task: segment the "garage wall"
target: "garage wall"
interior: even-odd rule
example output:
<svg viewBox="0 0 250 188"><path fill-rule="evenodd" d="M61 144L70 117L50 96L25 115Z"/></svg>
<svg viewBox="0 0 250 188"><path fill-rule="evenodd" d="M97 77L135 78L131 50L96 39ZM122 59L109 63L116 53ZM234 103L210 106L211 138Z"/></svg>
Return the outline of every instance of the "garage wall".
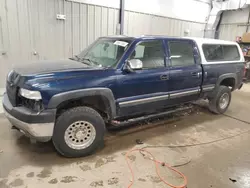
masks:
<svg viewBox="0 0 250 188"><path fill-rule="evenodd" d="M124 33L128 35L136 36L141 35L148 35L153 34L158 35L179 36L184 36L184 30L189 31L189 36L203 37L204 27L205 27L205 23L196 22L190 21L186 21L178 19L171 18L152 15L134 12L129 11L125 11L125 18Z"/></svg>
<svg viewBox="0 0 250 188"><path fill-rule="evenodd" d="M246 9L242 9L234 11L227 11L223 12L220 25L219 28L219 37L220 39L229 40L233 40L233 42L236 38L236 36L240 36L247 31L250 31L250 29L249 27L248 29L246 24L249 24L249 8L244 8Z"/></svg>
<svg viewBox="0 0 250 188"><path fill-rule="evenodd" d="M30 61L35 61L41 59L51 59L66 58L78 53L94 40L100 36L116 34L117 27L119 16L119 10L117 6L117 0L103 1L98 0L99 2L109 2L109 4L101 6L97 3L87 0L91 4L86 4L86 0L4 0L0 0L0 88L4 87L7 72L15 66L25 65ZM175 36L184 36L184 30L190 30L190 36L203 36L203 32L205 24L205 13L200 17L194 15L187 17L190 20L180 19L185 17L179 13L180 17L176 18L171 17L179 12L175 13L164 10L159 10L159 15L154 15L149 8L142 12L138 12L134 9L128 7L133 7L130 0L128 0L129 3L125 12L125 34L132 36L146 34L157 34ZM202 11L209 11L210 4L205 0L188 0L190 5L196 5L205 9ZM56 14L61 14L66 15L66 20L56 20ZM166 1L159 0L158 9L162 3ZM116 6L109 6L111 2L116 2ZM172 6L177 8L177 4L172 1ZM163 12L170 12L169 17ZM190 4L193 1L197 4Z"/></svg>

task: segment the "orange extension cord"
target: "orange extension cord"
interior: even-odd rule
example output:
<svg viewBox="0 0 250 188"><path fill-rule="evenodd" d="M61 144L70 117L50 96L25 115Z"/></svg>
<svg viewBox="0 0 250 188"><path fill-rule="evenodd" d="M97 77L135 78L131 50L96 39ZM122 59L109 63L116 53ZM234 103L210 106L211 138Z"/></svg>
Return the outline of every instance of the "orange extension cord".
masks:
<svg viewBox="0 0 250 188"><path fill-rule="evenodd" d="M128 186L128 188L131 188L134 183L134 173L132 169L131 165L128 158L129 154L136 151L143 152L144 152L150 155L151 157L150 161L151 160L154 161L156 170L156 172L158 176L161 180L163 182L167 185L173 188L186 188L187 186L187 177L183 174L174 168L167 164L163 162L159 161L157 161L153 155L153 154L146 150L142 149L133 149L128 152L127 151L126 157L126 161L129 168L132 176L132 180ZM162 166L166 166L166 167L180 175L184 180L184 184L179 186L173 185L169 183L165 180L163 178L160 174L159 167L159 163Z"/></svg>

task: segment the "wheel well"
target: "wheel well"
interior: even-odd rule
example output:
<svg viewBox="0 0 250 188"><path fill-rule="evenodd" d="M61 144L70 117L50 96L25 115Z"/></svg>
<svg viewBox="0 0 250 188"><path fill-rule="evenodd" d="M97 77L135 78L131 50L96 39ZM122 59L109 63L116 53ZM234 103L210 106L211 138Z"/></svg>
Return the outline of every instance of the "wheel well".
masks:
<svg viewBox="0 0 250 188"><path fill-rule="evenodd" d="M233 77L229 78L226 78L221 81L220 85L225 85L223 86L231 87L231 90L234 90L235 86L235 78L231 78Z"/></svg>
<svg viewBox="0 0 250 188"><path fill-rule="evenodd" d="M108 101L105 97L99 96L87 96L82 98L65 101L58 105L57 110L57 117L65 111L71 108L81 106L86 106L90 107L94 109L103 117L105 121L108 121L110 118L111 112Z"/></svg>

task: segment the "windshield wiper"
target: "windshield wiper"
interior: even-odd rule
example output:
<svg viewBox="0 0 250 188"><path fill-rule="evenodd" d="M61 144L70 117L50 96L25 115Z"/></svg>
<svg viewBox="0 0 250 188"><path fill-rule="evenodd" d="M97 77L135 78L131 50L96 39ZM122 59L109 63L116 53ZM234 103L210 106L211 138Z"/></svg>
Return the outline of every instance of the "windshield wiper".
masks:
<svg viewBox="0 0 250 188"><path fill-rule="evenodd" d="M68 59L73 60L79 61L80 59L80 57L76 55L75 55L72 57Z"/></svg>
<svg viewBox="0 0 250 188"><path fill-rule="evenodd" d="M82 58L76 55L73 56L75 57L69 58L69 59L73 60L78 61L85 64L90 66L95 65L100 66L100 64L98 62L94 61L89 58ZM90 63L85 62L87 61Z"/></svg>
<svg viewBox="0 0 250 188"><path fill-rule="evenodd" d="M99 66L100 64L99 63L88 58L80 58L79 60L84 63L83 61L85 60L90 62L91 64L88 64L91 65L92 64L93 66L93 64ZM87 63L86 62L86 64L87 64Z"/></svg>
<svg viewBox="0 0 250 188"><path fill-rule="evenodd" d="M86 59L79 59L78 61L89 66L93 65L90 60ZM88 62L84 61L86 60L90 62Z"/></svg>
<svg viewBox="0 0 250 188"><path fill-rule="evenodd" d="M72 60L77 61L87 65L89 66L93 65L93 64L90 59L84 58L80 58L79 56L75 55L72 57L68 59ZM89 61L91 63L87 63L85 60Z"/></svg>

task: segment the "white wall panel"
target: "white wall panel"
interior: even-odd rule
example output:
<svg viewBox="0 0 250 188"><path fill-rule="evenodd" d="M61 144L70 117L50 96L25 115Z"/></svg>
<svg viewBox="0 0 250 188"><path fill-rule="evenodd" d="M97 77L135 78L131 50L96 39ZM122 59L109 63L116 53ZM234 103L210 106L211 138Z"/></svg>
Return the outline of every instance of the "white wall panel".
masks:
<svg viewBox="0 0 250 188"><path fill-rule="evenodd" d="M107 17L108 13L108 8L104 7L102 7L101 10L102 10L101 13L101 25L102 23L101 28L101 36L107 36L108 34L108 15Z"/></svg>
<svg viewBox="0 0 250 188"><path fill-rule="evenodd" d="M191 36L202 37L205 25L206 24L194 22L181 20L158 16L152 15L133 12L127 11L125 11L125 18L124 33L127 35L134 36L151 34L149 35L158 35L179 36L184 36L184 32L185 30L189 30L190 32L189 36Z"/></svg>
<svg viewBox="0 0 250 188"><path fill-rule="evenodd" d="M87 39L88 37L87 25L88 21L87 5L85 4L81 4L79 5L80 7L80 15L79 19L80 31L79 39L80 45L80 49L84 49L88 44L87 41L89 40Z"/></svg>
<svg viewBox="0 0 250 188"><path fill-rule="evenodd" d="M9 49L8 53L9 57L11 57L12 60L19 60L16 58L20 57L20 43L19 26L18 19L17 6L17 2L15 1L4 1L6 2L7 10L6 9L7 20L9 24L8 26L9 38Z"/></svg>
<svg viewBox="0 0 250 188"><path fill-rule="evenodd" d="M101 14L102 8L100 7L95 7L95 15L94 13L95 18L94 22L95 26L94 30L95 34L94 38L97 38L103 36L101 35L102 25L102 18L101 20L102 12Z"/></svg>
<svg viewBox="0 0 250 188"><path fill-rule="evenodd" d="M20 53L19 59L22 60L30 59L31 57L31 53L29 53L28 49L32 48L31 47L29 31L29 20L28 20L27 1L25 0L20 0L20 3L18 3L17 10L18 14L17 19L18 19L19 35L19 43L17 44L19 49Z"/></svg>
<svg viewBox="0 0 250 188"><path fill-rule="evenodd" d="M246 31L246 26L238 26L235 24L229 25L231 24L223 24L225 25L220 25L219 34L219 38L225 40L229 40L234 41L236 40L236 36L242 36Z"/></svg>
<svg viewBox="0 0 250 188"><path fill-rule="evenodd" d="M248 19L249 13L249 8L244 8L246 9L242 9L234 11L227 11L223 12L222 21L221 19L221 24L236 23L246 23Z"/></svg>
<svg viewBox="0 0 250 188"><path fill-rule="evenodd" d="M115 14L115 10L113 9L108 9L107 15L108 17L108 35L110 35L115 34L114 30L115 32L115 27L116 23L114 23L115 19L114 18Z"/></svg>
<svg viewBox="0 0 250 188"><path fill-rule="evenodd" d="M64 14L66 15L66 21L63 23L65 27L64 28L64 36L65 46L64 50L66 58L67 57L71 57L73 54L73 49L72 42L73 38L72 27L72 3L70 2L65 2ZM87 20L87 17L86 18Z"/></svg>
<svg viewBox="0 0 250 188"><path fill-rule="evenodd" d="M120 0L65 0L68 1L77 2L86 4L95 5L107 7L114 8L119 8L120 4Z"/></svg>
<svg viewBox="0 0 250 188"><path fill-rule="evenodd" d="M8 22L6 12L6 8L5 3L4 1L0 1L0 18L1 16L0 23L0 35L1 33L0 38L1 41L0 46L1 44L0 49L0 53L1 53L7 50L8 48L9 50L9 39L8 26ZM0 57L1 59L1 55Z"/></svg>
<svg viewBox="0 0 250 188"><path fill-rule="evenodd" d="M79 42L80 36L80 26L79 28L80 24L80 5L76 3L73 3L72 6L72 14L71 12L72 18L72 26L73 42L72 46L73 48L73 54L75 54L79 53L80 49L80 40Z"/></svg>
<svg viewBox="0 0 250 188"><path fill-rule="evenodd" d="M210 6L209 3L201 2L203 1L189 0L146 0L148 1L142 0L126 0L125 3L125 10L139 12L149 14L166 17L174 18L191 21L200 22L205 22L207 16L208 16L210 10Z"/></svg>

